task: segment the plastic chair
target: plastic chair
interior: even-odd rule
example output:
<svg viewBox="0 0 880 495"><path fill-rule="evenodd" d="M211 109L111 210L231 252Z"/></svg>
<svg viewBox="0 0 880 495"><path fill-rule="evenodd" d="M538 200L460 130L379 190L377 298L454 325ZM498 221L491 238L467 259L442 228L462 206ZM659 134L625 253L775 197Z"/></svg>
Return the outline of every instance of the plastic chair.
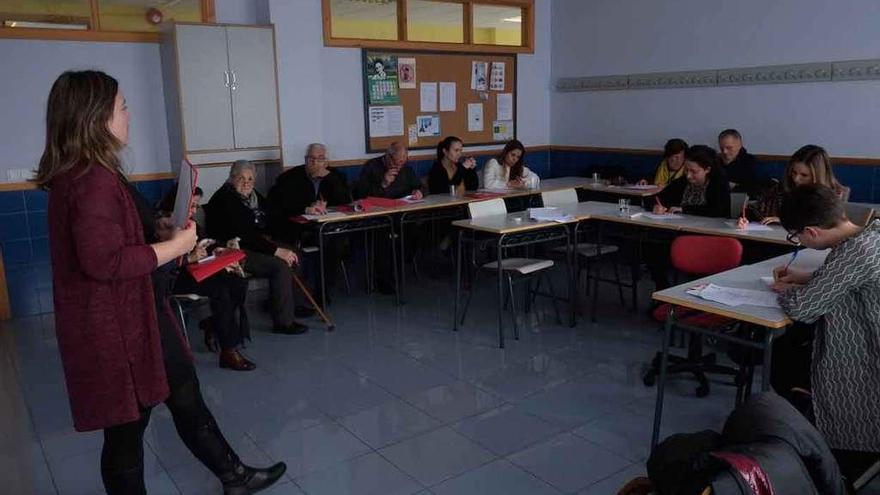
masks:
<svg viewBox="0 0 880 495"><path fill-rule="evenodd" d="M501 268L505 276L508 291L505 297L509 302L513 315L514 335L515 339L519 339L518 325L516 315L517 310L516 306L515 285L522 282L528 283L526 295L526 305L525 309L528 313L530 306L530 300L539 293L540 284L546 281L557 319L561 324L561 318L556 301L556 297L548 270L554 266L554 261L545 259L513 257L501 259ZM471 219L475 219L507 214L507 207L502 197L489 200L469 203L468 208ZM464 324L465 317L475 288L477 275L480 270L490 270L497 271L499 262L496 260L479 265L473 280L461 314L460 323ZM532 290L531 283L532 279L537 279L536 286Z"/></svg>
<svg viewBox="0 0 880 495"><path fill-rule="evenodd" d="M208 303L210 298L196 294L175 294L170 297L171 303L173 303L177 310L184 336L189 344L187 320L187 315L198 307Z"/></svg>
<svg viewBox="0 0 880 495"><path fill-rule="evenodd" d="M693 236L686 235L676 238L672 243L670 256L672 266L680 272L692 278L704 277L732 269L741 264L743 251L742 244L736 239L727 237ZM744 363L739 369L716 364L716 354L702 355L703 339L701 335L692 335L688 345L687 357L668 355L667 375L678 373L691 373L699 383L696 394L699 398L709 394L710 388L706 373L715 373L736 376L737 402L750 393L751 378L753 366L750 362ZM676 308L677 317L673 330L687 331L689 327L716 330L721 333L734 330L740 325L736 320L700 311ZM643 381L646 386L653 386L660 371L661 353L658 352L643 377ZM653 318L664 323L673 305L663 304L654 310Z"/></svg>
<svg viewBox="0 0 880 495"><path fill-rule="evenodd" d="M619 252L618 246L611 244L600 244L584 242L576 242L575 247L575 253L586 262L579 266L577 280L580 280L580 271L586 269L586 293L589 294L591 285L590 278L596 277L597 281L610 282L617 285L621 305L625 305L623 289L630 286L621 282L620 274L617 260L612 261L615 276L613 280L599 278L599 268L595 266L595 273L593 273L594 262L602 258ZM575 189L561 190L542 192L541 196L544 207L559 207L574 206L578 204L578 197ZM565 254L566 246L553 248L553 252Z"/></svg>

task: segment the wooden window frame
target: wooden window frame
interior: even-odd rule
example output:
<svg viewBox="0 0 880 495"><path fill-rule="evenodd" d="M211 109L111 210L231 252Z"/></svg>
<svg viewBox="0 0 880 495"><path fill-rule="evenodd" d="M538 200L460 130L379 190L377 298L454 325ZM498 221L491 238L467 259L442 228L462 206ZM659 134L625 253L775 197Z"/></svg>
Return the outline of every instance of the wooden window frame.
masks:
<svg viewBox="0 0 880 495"><path fill-rule="evenodd" d="M397 22L398 40L382 40L347 38L333 38L332 33L332 25L331 0L322 0L322 9L324 45L330 47L350 47L376 49L396 49L430 51L446 51L492 53L534 53L535 42L534 25L535 9L534 0L441 0L447 2L464 4L464 43L458 43L408 41L407 36L407 0L397 0ZM474 4L497 6L517 7L522 9L522 46L479 44L473 43L473 8Z"/></svg>
<svg viewBox="0 0 880 495"><path fill-rule="evenodd" d="M0 26L0 39L23 39L46 40L82 41L157 43L161 40L159 32L105 31L100 29L99 0L89 0L91 17L88 29L84 30L41 28L9 28ZM216 19L214 0L200 0L200 5L203 23L215 23Z"/></svg>

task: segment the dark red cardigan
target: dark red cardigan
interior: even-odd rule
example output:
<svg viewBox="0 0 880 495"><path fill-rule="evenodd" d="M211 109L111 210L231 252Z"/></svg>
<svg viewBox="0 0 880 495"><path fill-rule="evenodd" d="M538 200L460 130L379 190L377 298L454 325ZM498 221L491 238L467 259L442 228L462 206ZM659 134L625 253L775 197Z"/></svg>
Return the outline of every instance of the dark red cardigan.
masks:
<svg viewBox="0 0 880 495"><path fill-rule="evenodd" d="M140 419L140 408L164 401L169 393L164 367L151 275L158 263L152 248L145 242L142 224L133 201L119 176L103 167L95 165L85 174L79 177L72 173L53 179L49 193L48 216L50 249L53 270L55 325L75 427L78 431L95 430Z"/></svg>

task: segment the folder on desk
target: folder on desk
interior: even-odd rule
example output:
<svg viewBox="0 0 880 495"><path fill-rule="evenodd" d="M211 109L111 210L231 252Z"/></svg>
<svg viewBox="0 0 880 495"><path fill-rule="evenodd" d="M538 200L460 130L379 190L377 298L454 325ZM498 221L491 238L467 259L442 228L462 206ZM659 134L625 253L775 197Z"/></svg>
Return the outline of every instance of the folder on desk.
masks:
<svg viewBox="0 0 880 495"><path fill-rule="evenodd" d="M392 208L407 205L405 201L396 199L376 197L367 197L354 202L350 205L342 205L337 207L337 211L349 213L350 212L368 212L380 208Z"/></svg>
<svg viewBox="0 0 880 495"><path fill-rule="evenodd" d="M186 268L197 282L201 282L231 265L245 259L246 255L244 251L231 249L225 251L220 254L206 258L195 263L188 264Z"/></svg>

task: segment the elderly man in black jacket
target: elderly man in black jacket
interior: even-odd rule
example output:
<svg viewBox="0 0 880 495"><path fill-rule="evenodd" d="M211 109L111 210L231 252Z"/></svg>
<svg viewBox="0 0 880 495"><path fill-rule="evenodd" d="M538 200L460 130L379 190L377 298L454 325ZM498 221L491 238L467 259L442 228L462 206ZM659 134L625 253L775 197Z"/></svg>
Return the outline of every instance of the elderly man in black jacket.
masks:
<svg viewBox="0 0 880 495"><path fill-rule="evenodd" d="M408 153L406 146L398 142L392 142L383 156L371 159L364 164L358 181L355 187L355 195L358 200L370 196L397 199L412 195L414 199L422 199L422 184L412 168L407 165Z"/></svg>
<svg viewBox="0 0 880 495"><path fill-rule="evenodd" d="M248 254L243 266L245 271L259 277L269 279L272 318L274 323L273 332L284 334L302 334L309 328L295 320L296 312L293 290L293 270L300 260L293 250L280 246L267 237L266 201L255 189L255 167L247 160L239 160L232 165L228 181L215 192L205 208L208 235L222 244L233 238L240 238L240 247ZM299 313L306 315L305 307Z"/></svg>
<svg viewBox="0 0 880 495"><path fill-rule="evenodd" d="M292 218L302 215L325 215L329 208L350 203L352 199L346 176L338 170L329 167L327 159L327 147L320 143L313 143L307 146L304 165L294 167L278 176L268 195L269 215L269 227L274 238L283 240L293 245L318 245L315 231L300 223L291 221ZM336 276L339 263L347 247L347 239L339 236L329 236L324 243L324 264L327 289L331 289ZM321 294L321 286L316 282L316 294Z"/></svg>

